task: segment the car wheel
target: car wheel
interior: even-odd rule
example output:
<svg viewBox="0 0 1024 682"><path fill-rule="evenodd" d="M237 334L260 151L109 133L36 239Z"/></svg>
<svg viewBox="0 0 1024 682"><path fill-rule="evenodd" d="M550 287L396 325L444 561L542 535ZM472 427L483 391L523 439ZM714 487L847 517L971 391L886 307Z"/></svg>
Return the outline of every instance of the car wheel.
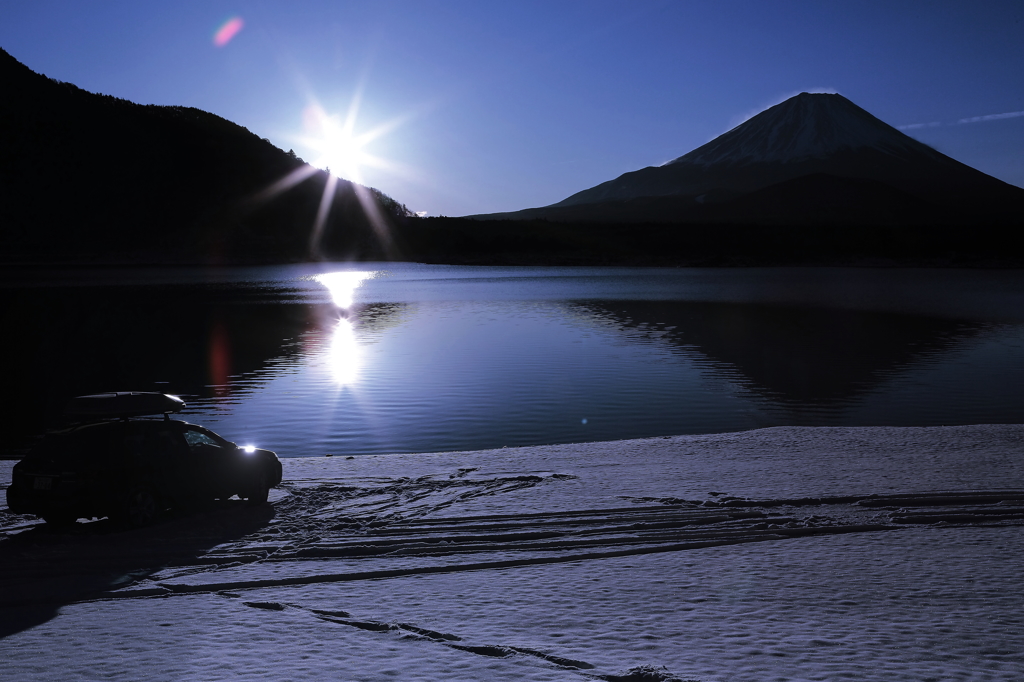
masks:
<svg viewBox="0 0 1024 682"><path fill-rule="evenodd" d="M151 524L157 517L159 510L158 500L152 488L145 484L136 484L130 489L126 504L124 519L131 528L138 528Z"/></svg>
<svg viewBox="0 0 1024 682"><path fill-rule="evenodd" d="M256 506L265 504L268 501L269 489L268 477L265 469L261 469L256 475L249 493L247 499L249 505Z"/></svg>

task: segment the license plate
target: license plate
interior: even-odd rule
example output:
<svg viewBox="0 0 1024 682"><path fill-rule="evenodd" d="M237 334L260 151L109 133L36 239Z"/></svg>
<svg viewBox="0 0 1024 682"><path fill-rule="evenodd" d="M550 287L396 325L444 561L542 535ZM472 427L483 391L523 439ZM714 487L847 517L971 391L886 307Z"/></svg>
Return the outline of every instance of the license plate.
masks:
<svg viewBox="0 0 1024 682"><path fill-rule="evenodd" d="M34 490L50 490L52 487L52 478L46 477L36 477L34 484Z"/></svg>

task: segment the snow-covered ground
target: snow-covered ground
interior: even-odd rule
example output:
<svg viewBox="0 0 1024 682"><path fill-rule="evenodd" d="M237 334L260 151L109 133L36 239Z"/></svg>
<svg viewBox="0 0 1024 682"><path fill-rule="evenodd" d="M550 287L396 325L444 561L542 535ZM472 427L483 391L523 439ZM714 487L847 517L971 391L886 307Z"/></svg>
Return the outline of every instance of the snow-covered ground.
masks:
<svg viewBox="0 0 1024 682"><path fill-rule="evenodd" d="M262 510L229 503L136 531L117 531L105 521L82 523L62 534L0 509L0 678L15 680L161 679L390 680L1024 680L1024 425L929 428L774 428L748 432L473 452L284 460L286 481ZM9 481L10 462L0 464L0 484Z"/></svg>

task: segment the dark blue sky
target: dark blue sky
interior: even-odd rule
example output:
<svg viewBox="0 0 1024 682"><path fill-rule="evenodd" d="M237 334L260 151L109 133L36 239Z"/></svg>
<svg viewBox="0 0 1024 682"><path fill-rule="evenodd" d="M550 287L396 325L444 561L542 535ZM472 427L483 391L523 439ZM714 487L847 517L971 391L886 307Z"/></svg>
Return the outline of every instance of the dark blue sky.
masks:
<svg viewBox="0 0 1024 682"><path fill-rule="evenodd" d="M0 46L37 72L96 91L144 103L190 105L221 115L313 162L333 163L332 170L383 190L418 211L449 215L512 210L548 204L623 173L680 156L770 105L803 90L839 92L888 123L962 161L1013 184L1024 187L1024 2L614 2L597 0L493 3L472 1L277 2L252 0L158 3L1 0ZM354 100L360 104L350 130L363 138L361 163L343 161L345 120ZM223 46L215 45L214 34L232 18L241 19L242 28Z"/></svg>

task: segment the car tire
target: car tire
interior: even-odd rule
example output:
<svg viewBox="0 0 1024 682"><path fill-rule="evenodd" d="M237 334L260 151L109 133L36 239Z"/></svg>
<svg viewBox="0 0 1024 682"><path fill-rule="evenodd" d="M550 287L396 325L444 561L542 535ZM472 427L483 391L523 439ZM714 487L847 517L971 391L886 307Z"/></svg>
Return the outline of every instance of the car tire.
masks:
<svg viewBox="0 0 1024 682"><path fill-rule="evenodd" d="M160 510L158 498L152 487L146 484L135 484L130 489L125 504L123 520L130 528L138 528L149 525L155 521Z"/></svg>
<svg viewBox="0 0 1024 682"><path fill-rule="evenodd" d="M267 503L269 494L269 479L265 468L261 468L258 473L254 476L254 480L247 497L247 501L250 506L259 506Z"/></svg>

